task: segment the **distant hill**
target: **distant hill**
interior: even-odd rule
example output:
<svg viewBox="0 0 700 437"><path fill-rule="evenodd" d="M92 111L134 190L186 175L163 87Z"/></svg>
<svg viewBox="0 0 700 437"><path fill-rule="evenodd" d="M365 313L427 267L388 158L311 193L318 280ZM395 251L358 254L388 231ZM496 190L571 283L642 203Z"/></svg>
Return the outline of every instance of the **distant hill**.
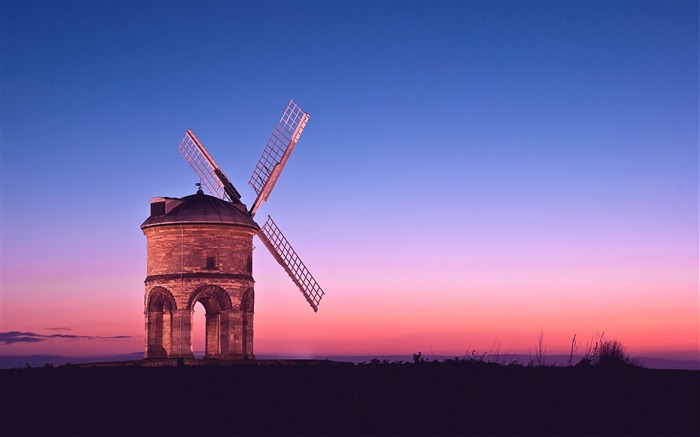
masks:
<svg viewBox="0 0 700 437"><path fill-rule="evenodd" d="M36 367L41 367L47 364L52 365L78 364L83 363L101 362L128 361L138 360L143 358L143 352L135 352L135 353L115 355L77 356L39 355L12 355L0 356L0 368L7 369L13 368Z"/></svg>

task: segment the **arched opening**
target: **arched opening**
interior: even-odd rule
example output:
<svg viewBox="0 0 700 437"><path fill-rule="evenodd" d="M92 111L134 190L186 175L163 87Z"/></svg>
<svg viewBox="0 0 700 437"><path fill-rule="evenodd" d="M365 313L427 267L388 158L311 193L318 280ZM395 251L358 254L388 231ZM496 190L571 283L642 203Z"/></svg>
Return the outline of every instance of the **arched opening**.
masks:
<svg viewBox="0 0 700 437"><path fill-rule="evenodd" d="M196 302L193 307L192 320L191 324L192 326L192 350L195 358L200 359L204 357L206 345L206 310L201 302Z"/></svg>
<svg viewBox="0 0 700 437"><path fill-rule="evenodd" d="M167 358L172 352L172 327L173 313L176 309L174 300L169 291L161 287L156 287L150 293L146 309L147 339L146 358Z"/></svg>
<svg viewBox="0 0 700 437"><path fill-rule="evenodd" d="M222 288L214 286L202 286L193 293L190 302L190 306L193 310L192 328L191 335L193 350L196 350L197 338L203 338L203 358L219 358L228 354L230 341L229 320L231 312L231 304L229 296Z"/></svg>

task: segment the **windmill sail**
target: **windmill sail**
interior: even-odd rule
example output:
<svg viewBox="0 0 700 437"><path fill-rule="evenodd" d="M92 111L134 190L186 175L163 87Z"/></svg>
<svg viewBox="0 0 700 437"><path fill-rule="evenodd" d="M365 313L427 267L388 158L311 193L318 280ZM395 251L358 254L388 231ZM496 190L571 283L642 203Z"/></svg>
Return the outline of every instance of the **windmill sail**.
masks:
<svg viewBox="0 0 700 437"><path fill-rule="evenodd" d="M188 130L178 148L182 155L199 177L202 183L210 193L228 201L239 200L241 196L232 184L218 166L214 160L191 130Z"/></svg>
<svg viewBox="0 0 700 437"><path fill-rule="evenodd" d="M309 116L291 99L263 152L249 181L258 196L251 208L252 217L262 202L267 200L278 178L308 121Z"/></svg>
<svg viewBox="0 0 700 437"><path fill-rule="evenodd" d="M314 311L317 312L319 304L324 292L281 232L269 215L268 219L262 227L258 235L268 249L298 287Z"/></svg>

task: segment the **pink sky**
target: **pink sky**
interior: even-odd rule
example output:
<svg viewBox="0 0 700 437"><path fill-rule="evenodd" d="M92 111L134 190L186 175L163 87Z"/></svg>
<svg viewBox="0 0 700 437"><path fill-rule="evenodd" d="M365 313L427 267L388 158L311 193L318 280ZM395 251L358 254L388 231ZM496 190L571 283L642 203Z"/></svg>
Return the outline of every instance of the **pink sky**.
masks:
<svg viewBox="0 0 700 437"><path fill-rule="evenodd" d="M411 354L420 351L441 355L462 355L474 349L480 352L525 353L536 348L538 334L542 329L548 354L568 353L572 336L576 333L580 352L597 332L624 342L632 354L698 353L698 316L697 269L693 267L630 265L607 266L603 261L587 265L579 260L559 260L551 269L541 261L502 262L482 251L482 257L470 256L459 270L455 256L448 262L421 269L414 253L377 266L372 259L357 260L354 269L343 269L331 260L323 260L330 247L318 246L315 252L304 246L304 254L327 292L316 315L280 268L258 243L255 268L256 288L255 351L259 354L281 354L298 356ZM131 260L113 274L103 270L77 275L70 267L46 269L54 273L30 278L11 272L4 280L4 287L14 292L3 294L2 331L28 331L48 335L58 333L104 337L129 335L133 339L52 339L36 343L2 345L3 355L33 354L94 355L137 352L143 349L143 288L140 270ZM201 344L203 326L196 327L194 347ZM144 253L133 256L143 261ZM63 327L69 330L48 330Z"/></svg>

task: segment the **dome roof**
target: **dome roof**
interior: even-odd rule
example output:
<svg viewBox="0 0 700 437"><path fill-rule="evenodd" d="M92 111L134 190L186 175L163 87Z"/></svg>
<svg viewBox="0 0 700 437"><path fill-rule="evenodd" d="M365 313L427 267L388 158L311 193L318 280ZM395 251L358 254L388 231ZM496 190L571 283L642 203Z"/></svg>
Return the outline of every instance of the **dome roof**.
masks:
<svg viewBox="0 0 700 437"><path fill-rule="evenodd" d="M207 195L200 192L179 199L175 198L154 198L151 202L151 215L141 225L142 229L156 226L178 224L219 224L241 226L252 228L258 230L259 226L253 221L246 209L245 205L239 201L231 202Z"/></svg>

